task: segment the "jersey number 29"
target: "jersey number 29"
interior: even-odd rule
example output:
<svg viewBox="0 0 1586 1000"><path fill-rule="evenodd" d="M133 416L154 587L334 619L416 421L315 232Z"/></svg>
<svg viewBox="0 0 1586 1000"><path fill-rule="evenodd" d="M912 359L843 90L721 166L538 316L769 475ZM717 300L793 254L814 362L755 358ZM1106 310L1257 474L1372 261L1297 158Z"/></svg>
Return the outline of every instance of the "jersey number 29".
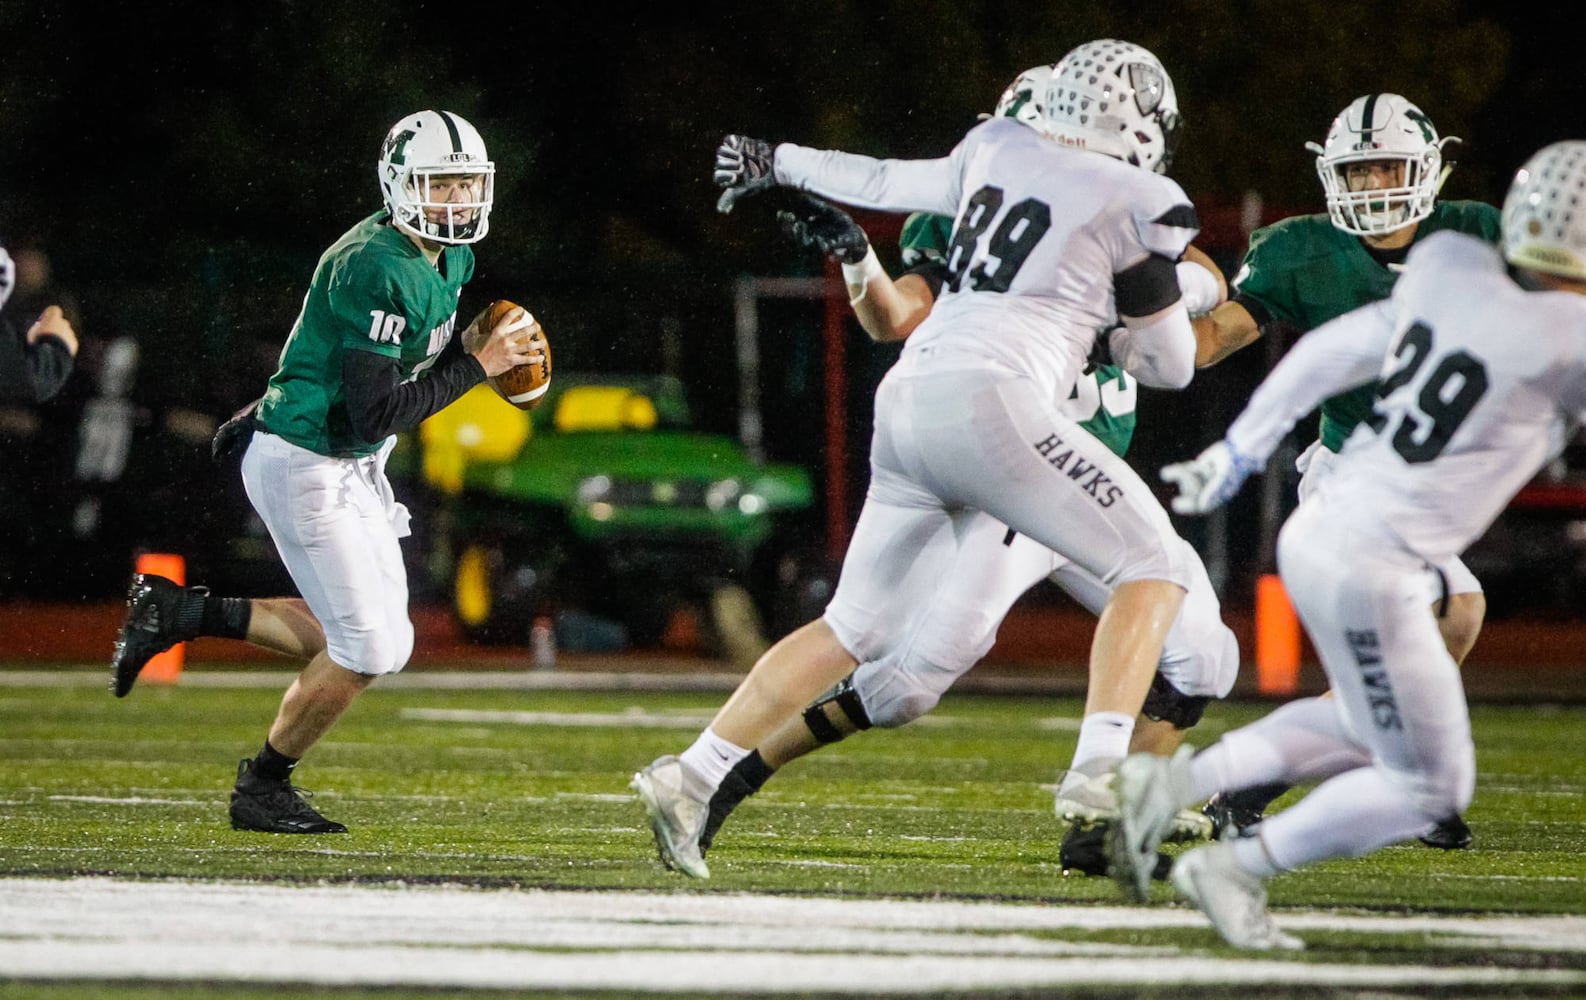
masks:
<svg viewBox="0 0 1586 1000"><path fill-rule="evenodd" d="M1407 462L1413 464L1429 462L1437 458L1488 388L1489 378L1485 367L1479 359L1462 349L1440 357L1415 397L1415 406L1404 408L1391 439L1392 448ZM1376 394L1378 404L1398 389L1412 381L1431 356L1433 333L1424 323L1414 323L1404 333L1390 353L1402 363L1379 383ZM1390 416L1378 405L1367 423L1379 434L1385 432Z"/></svg>

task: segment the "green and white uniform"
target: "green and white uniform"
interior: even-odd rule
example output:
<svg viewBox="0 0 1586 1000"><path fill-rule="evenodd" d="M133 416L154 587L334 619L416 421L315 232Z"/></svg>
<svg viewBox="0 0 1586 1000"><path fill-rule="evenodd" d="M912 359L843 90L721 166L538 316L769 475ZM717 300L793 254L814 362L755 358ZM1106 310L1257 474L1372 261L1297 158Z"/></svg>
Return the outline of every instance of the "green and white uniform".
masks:
<svg viewBox="0 0 1586 1000"><path fill-rule="evenodd" d="M287 340L257 416L264 429L310 451L339 458L372 455L382 444L359 440L349 424L342 387L342 353L348 350L363 350L398 360L404 380L419 377L433 364L453 334L460 291L474 272L474 254L467 244L444 248L439 267L431 265L411 239L387 223L390 217L383 210L355 225L321 256L300 313Z"/></svg>
<svg viewBox="0 0 1586 1000"><path fill-rule="evenodd" d="M1234 280L1234 300L1242 304L1260 325L1277 319L1307 332L1366 303L1388 299L1396 285L1406 254L1432 233L1445 230L1466 233L1496 244L1501 239L1500 210L1479 201L1436 202L1431 215L1419 223L1413 241L1386 262L1368 251L1360 238L1336 228L1325 213L1291 218L1253 232L1244 262ZM1349 436L1372 412L1378 386L1374 383L1326 399L1321 405L1319 447L1314 444L1302 460L1303 475L1298 491L1302 503L1315 493ZM1461 560L1454 558L1438 566L1449 594L1480 593L1482 585Z"/></svg>
<svg viewBox="0 0 1586 1000"><path fill-rule="evenodd" d="M370 443L354 433L342 381L346 351L366 351L396 361L402 380L422 379L452 338L460 290L472 274L475 260L468 245L446 247L434 267L410 238L390 226L383 211L356 224L323 254L257 415L261 432L254 435L242 463L243 482L298 590L325 631L329 656L336 664L359 674L378 675L400 671L413 651L413 627L408 616L408 585L399 539L409 534L407 510L394 499L384 464L396 437Z"/></svg>
<svg viewBox="0 0 1586 1000"><path fill-rule="evenodd" d="M1381 263L1367 250L1361 239L1335 227L1324 213L1286 219L1255 231L1240 269L1233 282L1235 297L1260 322L1263 318L1251 304L1270 317L1307 331L1366 303L1387 299L1397 281L1401 265ZM1476 201L1437 202L1430 216L1419 223L1411 247L1435 231L1450 230L1471 234L1495 243L1501 238L1500 213L1495 207ZM1371 385L1332 397L1322 404L1320 436L1323 446L1336 453L1358 423L1370 414L1376 387Z"/></svg>

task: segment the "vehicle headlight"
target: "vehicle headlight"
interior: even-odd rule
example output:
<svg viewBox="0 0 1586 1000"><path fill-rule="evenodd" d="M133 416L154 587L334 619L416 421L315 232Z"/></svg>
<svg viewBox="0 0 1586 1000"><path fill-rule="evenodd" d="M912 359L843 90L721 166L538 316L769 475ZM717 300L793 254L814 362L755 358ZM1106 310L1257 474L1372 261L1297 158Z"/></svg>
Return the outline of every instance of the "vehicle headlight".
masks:
<svg viewBox="0 0 1586 1000"><path fill-rule="evenodd" d="M724 509L736 500L740 500L741 484L735 479L726 479L714 482L707 488L705 496L706 505L712 512L718 512Z"/></svg>
<svg viewBox="0 0 1586 1000"><path fill-rule="evenodd" d="M607 500L612 490L612 481L610 477L605 475L596 475L583 480L578 484L576 496L579 503L587 505Z"/></svg>

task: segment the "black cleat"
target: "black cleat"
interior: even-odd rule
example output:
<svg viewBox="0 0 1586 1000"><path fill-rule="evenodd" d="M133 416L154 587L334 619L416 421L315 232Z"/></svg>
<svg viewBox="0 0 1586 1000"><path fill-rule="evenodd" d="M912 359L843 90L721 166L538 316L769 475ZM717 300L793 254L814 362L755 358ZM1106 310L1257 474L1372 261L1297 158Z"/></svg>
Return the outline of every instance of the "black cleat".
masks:
<svg viewBox="0 0 1586 1000"><path fill-rule="evenodd" d="M313 794L291 785L288 780L272 781L256 777L251 770L251 760L245 759L240 762L236 784L231 794L230 815L232 829L276 833L302 834L347 833L347 826L327 820L304 800Z"/></svg>
<svg viewBox="0 0 1586 1000"><path fill-rule="evenodd" d="M1441 821L1426 834L1418 839L1427 846L1443 850L1467 850L1473 845L1473 833L1467 824L1460 815L1455 814Z"/></svg>
<svg viewBox="0 0 1586 1000"><path fill-rule="evenodd" d="M1220 792L1214 795L1206 802L1201 811L1213 822L1212 840L1222 839L1225 832L1231 828L1234 836L1246 836L1262 821L1266 807L1291 786L1278 784L1268 784L1232 792Z"/></svg>
<svg viewBox="0 0 1586 1000"><path fill-rule="evenodd" d="M1105 846L1109 825L1102 823L1084 826L1071 825L1060 846L1060 864L1065 874L1076 872L1092 876L1105 877L1109 874ZM1159 852L1156 864L1151 876L1153 880L1162 881L1168 879L1173 860L1169 855Z"/></svg>
<svg viewBox="0 0 1586 1000"><path fill-rule="evenodd" d="M151 574L137 574L133 578L127 594L128 611L116 642L112 659L110 689L117 698L124 697L129 693L143 668L151 658L179 643L195 637L202 617L203 598L208 592L206 587L186 588L164 577Z"/></svg>

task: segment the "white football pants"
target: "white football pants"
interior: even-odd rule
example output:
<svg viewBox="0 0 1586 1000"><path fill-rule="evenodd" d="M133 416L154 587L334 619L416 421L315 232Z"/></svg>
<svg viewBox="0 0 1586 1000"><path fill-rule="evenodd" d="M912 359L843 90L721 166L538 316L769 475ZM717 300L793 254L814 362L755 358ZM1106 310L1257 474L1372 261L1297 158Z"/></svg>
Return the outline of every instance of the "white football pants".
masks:
<svg viewBox="0 0 1586 1000"><path fill-rule="evenodd" d="M938 675L924 686L939 693L983 654L1014 597L1055 567L1048 549L1061 555L1105 592L1131 580L1160 579L1190 589L1192 550L1183 545L1154 495L1128 465L1056 408L1030 379L1000 371L906 372L896 365L878 388L869 491L845 559L837 591L824 616L840 642L860 662L882 659L908 642L945 662L921 669ZM1000 566L985 560L1002 557L984 541L1011 528L1036 546L1021 551L1028 564ZM916 626L909 619L928 606L938 583L948 593ZM1000 588L995 598L982 591L989 584Z"/></svg>
<svg viewBox="0 0 1586 1000"><path fill-rule="evenodd" d="M413 650L414 630L408 615L407 577L398 539L409 534L407 509L395 501L384 467L395 437L374 455L358 459L325 457L263 431L254 434L241 465L247 496L268 528L275 545L302 597L325 631L329 655L336 664L360 674L377 675L401 671Z"/></svg>
<svg viewBox="0 0 1586 1000"><path fill-rule="evenodd" d="M1359 856L1415 836L1468 806L1475 787L1475 759L1468 713L1458 668L1445 648L1426 598L1433 570L1420 558L1359 534L1327 513L1325 494L1298 507L1279 536L1278 557L1282 578L1326 671L1334 697L1303 699L1229 734L1195 759L1198 785L1237 789L1270 782L1293 784L1327 778L1297 804L1264 821L1258 829L1271 860L1284 870L1332 857Z"/></svg>

